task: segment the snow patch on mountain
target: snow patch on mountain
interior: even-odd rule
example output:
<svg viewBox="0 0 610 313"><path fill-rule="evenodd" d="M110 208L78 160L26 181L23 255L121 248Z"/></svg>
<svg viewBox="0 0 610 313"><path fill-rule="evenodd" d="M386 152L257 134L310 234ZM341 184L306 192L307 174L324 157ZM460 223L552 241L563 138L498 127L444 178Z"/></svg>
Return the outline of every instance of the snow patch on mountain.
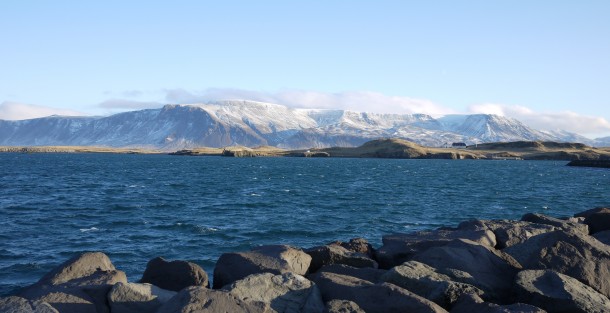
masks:
<svg viewBox="0 0 610 313"><path fill-rule="evenodd" d="M437 118L423 114L383 114L337 110L296 109L276 104L239 100L229 100L185 105L181 104L166 105L162 108L127 112L105 117L61 117L57 116L21 121L0 121L0 145L98 145L120 147L153 147L167 150L189 148L198 146L221 147L232 145L254 146L271 145L289 149L335 146L356 146L373 139L392 137L407 139L426 146L444 146L453 142L465 142L469 144L488 142L525 140L584 141L584 137L569 132L544 132L533 129L514 119L488 114L462 115L448 115Z"/></svg>

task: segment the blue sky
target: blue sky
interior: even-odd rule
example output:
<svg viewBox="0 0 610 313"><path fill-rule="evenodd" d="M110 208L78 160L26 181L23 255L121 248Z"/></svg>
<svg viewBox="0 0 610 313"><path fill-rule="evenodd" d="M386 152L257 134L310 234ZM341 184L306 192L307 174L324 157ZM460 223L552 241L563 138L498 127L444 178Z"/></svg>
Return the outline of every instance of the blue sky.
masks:
<svg viewBox="0 0 610 313"><path fill-rule="evenodd" d="M48 1L0 1L0 118L15 119L51 114L108 114L119 111L161 106L166 103L185 103L227 98L244 98L274 102L296 107L341 108L365 111L407 113L495 113L515 117L537 128L550 129L562 128L591 136L610 135L610 1L263 1Z"/></svg>

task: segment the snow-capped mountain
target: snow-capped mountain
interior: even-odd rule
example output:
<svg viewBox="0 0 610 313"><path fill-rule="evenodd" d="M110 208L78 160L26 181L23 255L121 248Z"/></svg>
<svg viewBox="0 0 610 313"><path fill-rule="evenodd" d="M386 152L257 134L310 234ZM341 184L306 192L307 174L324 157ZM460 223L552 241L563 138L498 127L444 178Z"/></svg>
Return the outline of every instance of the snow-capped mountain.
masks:
<svg viewBox="0 0 610 313"><path fill-rule="evenodd" d="M0 121L0 145L90 145L124 147L151 147L169 150L201 146L218 147L233 145L256 146L269 145L292 149L337 146L356 146L370 140L385 137L403 138L427 146L441 146L455 142L477 143L502 141L537 140L571 141L575 138L584 138L572 133L562 132L541 132L528 127L514 119L493 115L480 114L472 115L449 115L438 118L423 114L381 114L336 110L295 109L280 105L250 101L220 101L203 104L181 105L167 105L162 108L127 112L105 117L63 117L59 116L17 121Z"/></svg>
<svg viewBox="0 0 610 313"><path fill-rule="evenodd" d="M598 138L595 139L595 146L602 147L610 147L610 136L606 137Z"/></svg>

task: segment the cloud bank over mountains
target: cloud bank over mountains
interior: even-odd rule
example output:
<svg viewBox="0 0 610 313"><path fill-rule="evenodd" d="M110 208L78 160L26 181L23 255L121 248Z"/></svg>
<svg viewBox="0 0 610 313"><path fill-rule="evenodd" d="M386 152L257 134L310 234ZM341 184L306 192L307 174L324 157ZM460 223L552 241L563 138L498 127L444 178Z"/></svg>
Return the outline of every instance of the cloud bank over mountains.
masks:
<svg viewBox="0 0 610 313"><path fill-rule="evenodd" d="M591 137L610 136L610 122L603 117L589 116L570 111L552 112L538 112L524 106L490 103L474 104L462 110L458 110L435 103L431 100L397 96L391 96L376 92L366 91L348 91L335 93L300 90L282 90L274 92L267 92L228 88L213 88L194 91L177 88L151 92L135 90L124 91L116 94L108 93L109 99L97 104L95 109L105 111L109 114L122 111L158 108L168 103L181 104L202 103L219 100L250 100L284 105L293 108L324 109L338 109L362 112L411 114L420 113L435 116L450 114L471 114L484 113L514 118L533 128L552 131L563 130ZM86 115L76 111L8 101L0 103L0 119L13 120L41 117L55 114L60 115Z"/></svg>

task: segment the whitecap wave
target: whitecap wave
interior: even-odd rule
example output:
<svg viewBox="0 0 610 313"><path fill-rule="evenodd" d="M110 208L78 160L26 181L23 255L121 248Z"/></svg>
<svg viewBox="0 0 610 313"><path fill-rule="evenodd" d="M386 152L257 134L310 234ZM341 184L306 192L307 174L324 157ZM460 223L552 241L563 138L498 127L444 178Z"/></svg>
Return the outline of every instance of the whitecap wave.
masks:
<svg viewBox="0 0 610 313"><path fill-rule="evenodd" d="M92 228L81 228L80 231L83 232L98 231L99 229L95 227L90 227Z"/></svg>

